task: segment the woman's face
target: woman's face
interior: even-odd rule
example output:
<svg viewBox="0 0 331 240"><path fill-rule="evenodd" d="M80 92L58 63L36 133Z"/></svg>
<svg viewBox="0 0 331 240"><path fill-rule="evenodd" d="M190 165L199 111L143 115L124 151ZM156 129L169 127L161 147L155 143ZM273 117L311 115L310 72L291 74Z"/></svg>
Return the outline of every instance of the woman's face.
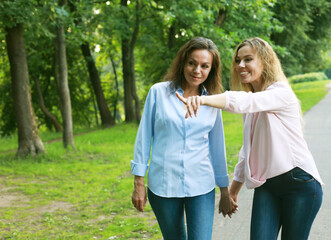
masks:
<svg viewBox="0 0 331 240"><path fill-rule="evenodd" d="M259 91L261 89L262 85L262 81L263 65L261 60L254 49L250 46L246 45L246 46L241 47L238 52L235 60L236 64L236 70L239 75L241 79L242 83L250 83L253 87L255 91Z"/></svg>
<svg viewBox="0 0 331 240"><path fill-rule="evenodd" d="M211 70L212 66L213 57L212 53L207 50L203 49L198 49L191 52L184 67L184 74L186 81L187 85L184 87L191 88L198 88L200 84L202 84L207 78Z"/></svg>

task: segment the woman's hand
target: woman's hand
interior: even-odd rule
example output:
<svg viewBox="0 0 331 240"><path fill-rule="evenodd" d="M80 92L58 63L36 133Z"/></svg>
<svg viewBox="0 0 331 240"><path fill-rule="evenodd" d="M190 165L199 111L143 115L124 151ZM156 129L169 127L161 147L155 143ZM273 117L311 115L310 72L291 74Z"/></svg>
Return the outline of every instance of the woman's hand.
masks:
<svg viewBox="0 0 331 240"><path fill-rule="evenodd" d="M196 116L199 109L200 105L204 105L216 108L224 109L226 105L226 98L225 94L221 94L205 96L206 95L200 96L193 96L186 98L182 96L177 92L176 91L176 95L180 101L182 101L187 107L187 112L185 118L188 118L188 116L192 117L194 112L195 117Z"/></svg>
<svg viewBox="0 0 331 240"><path fill-rule="evenodd" d="M138 211L143 212L144 210L145 205L147 201L147 197L146 190L144 183L144 178L139 176L135 176L134 181L134 189L132 195L132 203L134 206Z"/></svg>
<svg viewBox="0 0 331 240"><path fill-rule="evenodd" d="M176 95L187 107L187 112L185 116L185 118L188 118L188 116L193 117L193 112L196 117L199 108L201 104L202 106L202 97L198 96L193 96L186 98L182 96L177 92L176 91Z"/></svg>
<svg viewBox="0 0 331 240"><path fill-rule="evenodd" d="M233 213L236 213L238 210L238 204L231 198L227 187L225 188L220 188L221 190L221 196L219 204L219 213L223 213L222 214L225 218L227 214L231 219Z"/></svg>

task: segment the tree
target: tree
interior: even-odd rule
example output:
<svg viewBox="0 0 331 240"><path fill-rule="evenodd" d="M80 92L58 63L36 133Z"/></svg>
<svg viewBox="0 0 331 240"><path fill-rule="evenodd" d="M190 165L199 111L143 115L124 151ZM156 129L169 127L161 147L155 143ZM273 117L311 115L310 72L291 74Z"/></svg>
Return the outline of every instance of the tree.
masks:
<svg viewBox="0 0 331 240"><path fill-rule="evenodd" d="M111 126L115 124L115 116L112 116L108 107L101 84L99 73L96 66L93 56L92 57L89 41L83 40L80 46L83 55L86 62L87 67L91 83L95 94L98 107L100 113L101 121L103 126ZM76 27L79 26L84 27L82 21L81 17L77 9L76 3L70 2L70 9L73 14L76 15L75 20ZM85 39L82 35L80 39ZM84 4L93 8L93 4L92 6ZM80 33L84 34L83 32Z"/></svg>
<svg viewBox="0 0 331 240"><path fill-rule="evenodd" d="M30 87L28 70L25 49L23 34L23 24L18 22L15 26L5 28L7 33L6 38L8 56L10 63L12 82L12 86L14 102L14 110L17 122L18 130L18 142L19 140L17 156L24 157L30 154L33 156L39 153L45 152L45 149L39 136L37 127L34 116L34 112L31 101Z"/></svg>
<svg viewBox="0 0 331 240"><path fill-rule="evenodd" d="M121 45L122 53L122 66L123 70L124 90L125 119L127 121L125 122L140 121L141 113L140 100L137 94L135 74L135 66L134 49L139 31L140 18L139 11L140 9L139 4L139 0L135 0L136 5L134 13L133 13L135 17L131 32L122 32L121 39L122 37L122 47ZM121 4L123 13L123 19L127 26L130 26L129 19L130 14L127 0L121 0ZM133 101L135 106L133 108Z"/></svg>
<svg viewBox="0 0 331 240"><path fill-rule="evenodd" d="M317 1L311 0L280 0L275 2L271 9L274 13L275 18L282 24L282 31L272 32L271 40L277 45L285 48L286 52L280 56L285 72L290 75L325 69L326 67L322 58L324 52L331 48L329 42L331 35L331 27L330 23L331 19L331 5L330 1L324 0Z"/></svg>
<svg viewBox="0 0 331 240"><path fill-rule="evenodd" d="M28 155L34 156L45 151L44 146L39 136L33 108L31 99L29 75L24 38L24 30L23 23L32 17L30 13L34 4L28 2L23 9L20 1L2 1L0 4L0 23L4 26L6 37L7 53L10 65L10 70L12 90L14 114L18 130L18 148L16 156L21 157L25 157Z"/></svg>
<svg viewBox="0 0 331 240"><path fill-rule="evenodd" d="M60 107L62 116L63 124L63 145L66 149L69 146L75 148L73 134L73 128L71 110L71 104L70 93L68 85L68 74L66 54L66 48L64 28L63 23L59 22L56 27L55 48L55 77L58 87L60 99ZM65 7L66 1L64 0L59 0L59 7Z"/></svg>
<svg viewBox="0 0 331 240"><path fill-rule="evenodd" d="M40 86L39 81L36 77L35 80L35 84L38 96L39 96L39 103L40 107L47 118L52 122L54 126L56 131L58 132L62 132L63 130L60 123L59 122L55 116L49 111L45 105L45 104L42 92Z"/></svg>

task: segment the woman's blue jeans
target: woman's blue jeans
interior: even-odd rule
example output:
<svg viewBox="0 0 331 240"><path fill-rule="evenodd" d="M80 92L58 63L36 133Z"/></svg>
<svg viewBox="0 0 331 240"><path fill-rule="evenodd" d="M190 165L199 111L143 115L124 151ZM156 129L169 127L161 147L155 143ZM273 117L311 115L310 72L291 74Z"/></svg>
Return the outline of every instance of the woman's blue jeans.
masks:
<svg viewBox="0 0 331 240"><path fill-rule="evenodd" d="M188 240L211 240L214 214L215 196L215 190L212 191L206 194L194 197L174 198L167 198L158 196L154 194L148 189L148 195L149 201L159 224L164 240L186 240L188 235ZM187 230L186 230L184 216L184 210L186 218Z"/></svg>
<svg viewBox="0 0 331 240"><path fill-rule="evenodd" d="M298 167L291 170L291 171L267 180L263 185L255 189L254 196L251 223L251 231L250 240L276 240L281 227L281 240L306 240L308 238L312 224L320 208L322 201L322 189L320 184L310 175Z"/></svg>

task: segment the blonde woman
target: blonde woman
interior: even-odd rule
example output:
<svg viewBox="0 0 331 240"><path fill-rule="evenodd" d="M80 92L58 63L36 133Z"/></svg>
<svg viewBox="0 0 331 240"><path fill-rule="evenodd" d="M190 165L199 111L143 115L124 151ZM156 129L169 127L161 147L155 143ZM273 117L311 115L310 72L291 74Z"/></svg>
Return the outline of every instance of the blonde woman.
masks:
<svg viewBox="0 0 331 240"><path fill-rule="evenodd" d="M312 156L303 137L301 125L301 107L282 70L280 61L270 45L262 39L256 37L245 40L238 45L233 56L231 71L231 85L233 89L242 91L227 91L222 94L210 96L195 96L184 98L177 94L178 98L189 107L186 117L196 115L201 105L205 105L223 109L230 112L243 114L244 129L243 134L243 145L239 154L239 160L234 171L234 178L230 190L231 197L237 202L239 192L244 182L249 189L254 189L254 195L251 222L250 239L255 240L266 240L277 239L280 229L282 229L281 236L282 240L303 240L308 238L311 227L322 201L322 181Z"/></svg>

